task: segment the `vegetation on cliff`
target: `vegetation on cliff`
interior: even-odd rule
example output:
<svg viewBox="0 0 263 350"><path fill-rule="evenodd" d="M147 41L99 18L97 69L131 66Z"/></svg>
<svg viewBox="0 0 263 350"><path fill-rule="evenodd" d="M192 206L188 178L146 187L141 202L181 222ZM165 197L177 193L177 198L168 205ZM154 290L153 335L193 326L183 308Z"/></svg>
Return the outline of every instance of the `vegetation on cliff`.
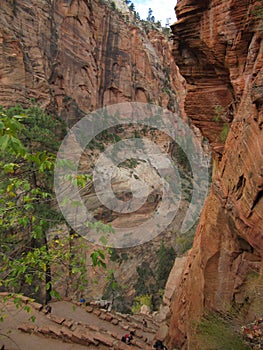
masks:
<svg viewBox="0 0 263 350"><path fill-rule="evenodd" d="M60 298L60 295L56 287L56 283L61 282L65 291L69 290L81 293L88 283L86 271L88 265L86 254L82 250L87 247L79 236L66 227L64 220L56 207L53 190L53 172L56 153L64 128L63 122L45 113L36 105L24 110L20 105L9 109L0 108L0 147L2 152L0 160L1 167L0 176L0 229L1 239L0 260L1 264L0 277L0 288L10 292L23 293L45 303L52 297ZM90 257L92 265L105 267L105 254L98 248L91 253Z"/></svg>

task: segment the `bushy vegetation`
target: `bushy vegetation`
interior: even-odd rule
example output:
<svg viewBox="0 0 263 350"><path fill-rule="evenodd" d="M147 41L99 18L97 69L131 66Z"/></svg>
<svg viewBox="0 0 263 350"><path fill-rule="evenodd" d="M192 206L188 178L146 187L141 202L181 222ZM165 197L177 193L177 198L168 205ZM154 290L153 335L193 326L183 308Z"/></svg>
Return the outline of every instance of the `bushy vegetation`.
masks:
<svg viewBox="0 0 263 350"><path fill-rule="evenodd" d="M114 272L111 270L108 275L107 279L108 281L105 290L103 294L102 299L106 300L110 300L112 303L112 307L119 312L126 313L130 313L130 309L127 305L125 298L125 294L126 286L120 284L115 277Z"/></svg>
<svg viewBox="0 0 263 350"><path fill-rule="evenodd" d="M110 260L114 262L122 263L123 261L127 261L128 259L128 254L126 252L122 252L119 254L118 250L115 248L111 248L110 251Z"/></svg>
<svg viewBox="0 0 263 350"><path fill-rule="evenodd" d="M65 289L67 285L74 285L75 290L84 288L87 282L86 277L86 256L82 250L84 246L81 238L68 228L62 235L59 228L62 223L65 225L64 219L56 208L53 190L53 175L56 152L65 129L61 121L45 113L36 105L24 110L20 105L9 109L0 108L0 147L1 151L0 164L0 232L1 236L0 257L0 288L9 292L24 293L43 302L53 297L60 297L54 286L57 279L64 279ZM93 265L105 267L105 254L100 250L96 250L90 255ZM56 233L51 240L47 240L47 234L51 228ZM74 246L77 240L78 249Z"/></svg>
<svg viewBox="0 0 263 350"><path fill-rule="evenodd" d="M226 122L224 121L228 120L226 118L227 114L226 107L225 107L221 105L216 105L214 108L214 114L212 118L213 121L219 123L223 123L223 126L221 131L219 135L219 140L224 143L225 143L228 135L229 129L229 124Z"/></svg>
<svg viewBox="0 0 263 350"><path fill-rule="evenodd" d="M141 265L137 267L137 275L138 273L137 282L135 285L136 297L139 297L147 295L151 295L151 308L155 310L160 305L162 296L162 292L161 292L164 288L176 256L175 251L173 247L166 247L163 241L156 255L157 263L157 271L153 272L148 262L143 261Z"/></svg>
<svg viewBox="0 0 263 350"><path fill-rule="evenodd" d="M151 311L152 307L152 300L150 295L142 295L134 298L133 306L132 307L132 311L133 313L137 313L140 312L142 306L144 305L148 306Z"/></svg>
<svg viewBox="0 0 263 350"><path fill-rule="evenodd" d="M42 272L50 275L50 267L43 261L39 265L41 272L36 269L36 254L43 259L46 251L43 247L47 246L45 234L54 223L58 223L62 218L52 207L51 203L53 199L52 188L53 183L52 176L55 158L55 153L58 148L58 138L52 130L57 130L60 122L45 114L37 107L31 107L26 110L19 106L5 110L1 107L0 118L0 126L1 130L0 145L2 153L0 161L1 165L0 200L1 204L0 209L1 236L2 240L1 249L1 271L2 285L9 289L16 291L25 291L25 285L34 287L35 293L31 292L33 296L38 292L40 282L43 278ZM47 287L47 291L51 293L51 289ZM49 286L49 279L45 277Z"/></svg>
<svg viewBox="0 0 263 350"><path fill-rule="evenodd" d="M174 261L176 256L175 251L173 247L165 247L164 243L162 242L161 246L157 254L158 258L157 280L158 291L160 289L164 289L167 280L170 272L174 263Z"/></svg>
<svg viewBox="0 0 263 350"><path fill-rule="evenodd" d="M221 105L216 105L214 108L214 110L213 121L218 122L222 122L224 120L226 113L225 107L224 107Z"/></svg>
<svg viewBox="0 0 263 350"><path fill-rule="evenodd" d="M176 256L174 248L170 246L168 247L162 242L160 247L156 253L156 269L152 269L148 261L144 261L136 268L137 276L135 279L135 283L134 287L136 292L131 309L128 306L125 291L127 286L121 286L116 279L113 272L109 279L102 298L113 300L113 307L121 312L138 312L141 306L145 304L150 307L151 310L157 310L162 300L163 292L168 277ZM119 264L125 263L129 258L126 252L111 247L110 260Z"/></svg>
<svg viewBox="0 0 263 350"><path fill-rule="evenodd" d="M252 14L253 14L256 19L261 20L263 19L263 6L261 5L259 5L255 7L255 9ZM262 27L262 24L261 25Z"/></svg>
<svg viewBox="0 0 263 350"><path fill-rule="evenodd" d="M190 230L182 234L182 233L177 234L176 237L176 251L179 256L182 255L192 248L195 233L197 226L197 222Z"/></svg>
<svg viewBox="0 0 263 350"><path fill-rule="evenodd" d="M228 123L224 123L223 127L220 133L220 141L224 143L225 143L229 132L229 127Z"/></svg>
<svg viewBox="0 0 263 350"><path fill-rule="evenodd" d="M193 333L194 342L197 348L201 348L203 350L223 350L227 349L232 350L248 350L250 349L243 341L240 335L235 328L233 322L228 318L226 316L215 313L211 313L204 316L201 320L196 326L195 330Z"/></svg>

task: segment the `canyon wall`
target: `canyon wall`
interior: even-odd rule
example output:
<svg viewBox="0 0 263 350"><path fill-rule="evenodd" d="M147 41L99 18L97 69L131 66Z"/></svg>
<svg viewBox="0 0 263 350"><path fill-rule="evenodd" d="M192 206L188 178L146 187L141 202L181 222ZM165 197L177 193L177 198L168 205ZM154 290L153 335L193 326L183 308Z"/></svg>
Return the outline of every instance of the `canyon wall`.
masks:
<svg viewBox="0 0 263 350"><path fill-rule="evenodd" d="M263 139L262 135L263 115L262 109L263 97L263 62L262 27L258 13L262 2L254 0L178 0L177 11L178 22L173 26L173 45L159 30L145 32L130 12L121 12L98 0L2 0L0 22L0 105L11 106L17 103L28 106L34 98L43 108L62 117L70 127L86 113L106 105L128 101L151 102L176 112L179 103L183 115L183 102L187 114L211 144L213 155L213 184L200 220L193 247L186 259L180 262L181 279L176 276L175 292L172 298L171 315L169 332L170 346L198 350L191 336L191 321L198 318L206 309L226 312L232 305L240 309L247 318L251 319L262 311L256 297L258 290L262 260L263 204ZM149 258L153 267L156 258L152 253L156 247L155 242L150 242L150 248L138 247L134 254L139 259L129 263L129 281L135 278L137 265ZM187 94L185 99L185 83L179 73L175 61L187 83Z"/></svg>
<svg viewBox="0 0 263 350"><path fill-rule="evenodd" d="M230 1L206 0L178 0L176 10L178 21L172 27L174 39L174 58L187 82L187 94L185 102L186 113L195 125L200 128L204 136L208 138L212 147L213 157L213 178L211 191L202 213L192 249L189 253L181 277L177 283L172 300L169 334L170 346L182 349L199 349L199 345L194 341L193 323L206 311L228 312L232 307L248 321L256 317L262 316L262 266L263 244L263 86L262 2L253 0L234 0Z"/></svg>
<svg viewBox="0 0 263 350"><path fill-rule="evenodd" d="M172 55L172 41L159 29L152 30L152 24L142 24L121 0L114 5L109 2L98 0L2 0L0 12L0 105L13 106L18 103L26 107L35 102L53 115L61 117L70 127L88 113L104 106L127 101L149 102L167 108L172 111L178 111L178 102L182 110L183 100L185 96L185 84ZM163 239L166 246L174 245L174 230L170 229L165 234L146 244L124 252L129 258L116 263L109 262L110 268L114 269L116 279L123 285L128 286L124 294L131 301L135 293L134 285L138 277L136 268L146 261L154 272L157 268L156 255ZM101 276L97 277L100 286L90 283L87 294L101 298L106 281L104 270ZM97 211L102 210L101 216L109 222L110 213L105 213L93 191L87 201L92 202L91 198L95 199ZM159 204L154 202L141 216L145 217ZM121 186L124 182L117 181L122 191L129 190L129 184L125 179L125 186ZM93 153L98 156L100 152L97 148ZM93 165L88 163L89 170ZM65 291L61 290L62 296Z"/></svg>
<svg viewBox="0 0 263 350"><path fill-rule="evenodd" d="M19 2L15 0L3 0L1 4L0 33L0 105L11 106L17 103L25 105L29 104L31 99L36 99L41 106L63 117L70 125L80 119L84 112L93 111L105 105L128 101L151 102L175 111L178 98L176 90L183 94L183 81L174 62L171 52L171 41L159 30L152 31L147 35L140 23L128 9L126 5L126 11L112 8L110 4L97 0L55 0L30 0Z"/></svg>

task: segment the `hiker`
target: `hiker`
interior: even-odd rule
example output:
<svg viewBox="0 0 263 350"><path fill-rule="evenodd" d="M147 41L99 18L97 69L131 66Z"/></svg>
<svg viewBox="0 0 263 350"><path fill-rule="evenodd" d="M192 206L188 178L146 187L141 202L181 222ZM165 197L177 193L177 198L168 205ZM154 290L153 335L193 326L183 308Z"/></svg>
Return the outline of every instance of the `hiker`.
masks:
<svg viewBox="0 0 263 350"><path fill-rule="evenodd" d="M154 349L161 350L163 349L163 345L162 341L158 340L156 340L153 346Z"/></svg>
<svg viewBox="0 0 263 350"><path fill-rule="evenodd" d="M46 314L50 314L52 310L52 308L49 304L45 306L44 309L44 310Z"/></svg>
<svg viewBox="0 0 263 350"><path fill-rule="evenodd" d="M156 342L155 342L153 347L155 348L153 349L160 350L168 350L166 346L165 346L161 340L156 340Z"/></svg>
<svg viewBox="0 0 263 350"><path fill-rule="evenodd" d="M127 344L131 344L131 340L133 339L133 335L135 335L135 333L136 332L132 331L128 334L124 334L126 335L122 336L121 341Z"/></svg>

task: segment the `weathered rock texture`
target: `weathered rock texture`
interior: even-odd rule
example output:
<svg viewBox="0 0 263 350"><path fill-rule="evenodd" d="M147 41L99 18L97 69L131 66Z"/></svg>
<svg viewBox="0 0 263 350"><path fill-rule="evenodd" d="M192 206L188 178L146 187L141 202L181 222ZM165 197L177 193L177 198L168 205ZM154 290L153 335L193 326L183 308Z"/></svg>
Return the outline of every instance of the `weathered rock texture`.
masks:
<svg viewBox="0 0 263 350"><path fill-rule="evenodd" d="M215 152L214 157L213 182L210 194L206 202L197 231L193 247L188 256L187 264L174 293L171 309L172 313L170 324L170 344L181 349L199 349L199 345L194 342L191 331L191 321L198 318L206 310L219 310L226 313L233 305L246 318L251 319L262 314L262 296L260 292L262 286L263 224L263 133L262 127L263 117L263 69L262 22L257 14L262 8L262 3L258 1L235 0L229 1L217 1L179 0L176 8L178 22L173 25L174 43L174 55L181 72L186 79L188 92L186 97L185 108L188 115L210 141ZM222 116L222 121L231 125L225 145L218 139L222 126L214 119L216 105L222 106L225 111Z"/></svg>
<svg viewBox="0 0 263 350"><path fill-rule="evenodd" d="M1 0L0 33L0 105L11 106L19 103L25 106L30 104L32 98L48 111L63 118L70 127L87 113L107 105L128 101L149 102L168 108L172 111L178 110L177 101L182 105L185 93L184 80L180 75L172 55L172 42L158 30L149 30L147 35L138 21L134 19L134 15L125 9L125 5L118 1L117 5L121 4L122 11L114 10L110 3L98 0ZM135 283L138 276L136 269L144 261L148 262L153 270L157 268L155 253L160 246L162 237L143 247L139 247L132 252L129 261L122 261L121 266L115 267L123 285ZM100 284L99 289L95 284L91 287L94 296L102 296L104 284ZM164 238L166 246L174 241L172 229ZM106 212L99 212L101 203L95 203L95 207L100 220ZM99 200L93 192L88 199L90 205ZM144 214L144 218L159 202L150 204ZM125 293L128 298L135 294L133 286ZM118 180L123 191L128 188L123 188L124 177L120 176ZM105 274L101 279L106 284Z"/></svg>
<svg viewBox="0 0 263 350"><path fill-rule="evenodd" d="M0 48L1 52L0 65L0 104L10 106L19 103L27 105L32 97L53 112L59 113L70 125L80 119L84 112L93 111L105 105L128 101L150 102L175 110L177 97L175 91L179 85L182 93L182 80L178 79L179 73L171 54L171 42L159 31L152 32L147 36L138 21L135 21L132 14L128 15L113 9L107 4L98 0L61 0L53 1L39 0L29 0L20 2L11 0L4 0L1 4L0 35Z"/></svg>

